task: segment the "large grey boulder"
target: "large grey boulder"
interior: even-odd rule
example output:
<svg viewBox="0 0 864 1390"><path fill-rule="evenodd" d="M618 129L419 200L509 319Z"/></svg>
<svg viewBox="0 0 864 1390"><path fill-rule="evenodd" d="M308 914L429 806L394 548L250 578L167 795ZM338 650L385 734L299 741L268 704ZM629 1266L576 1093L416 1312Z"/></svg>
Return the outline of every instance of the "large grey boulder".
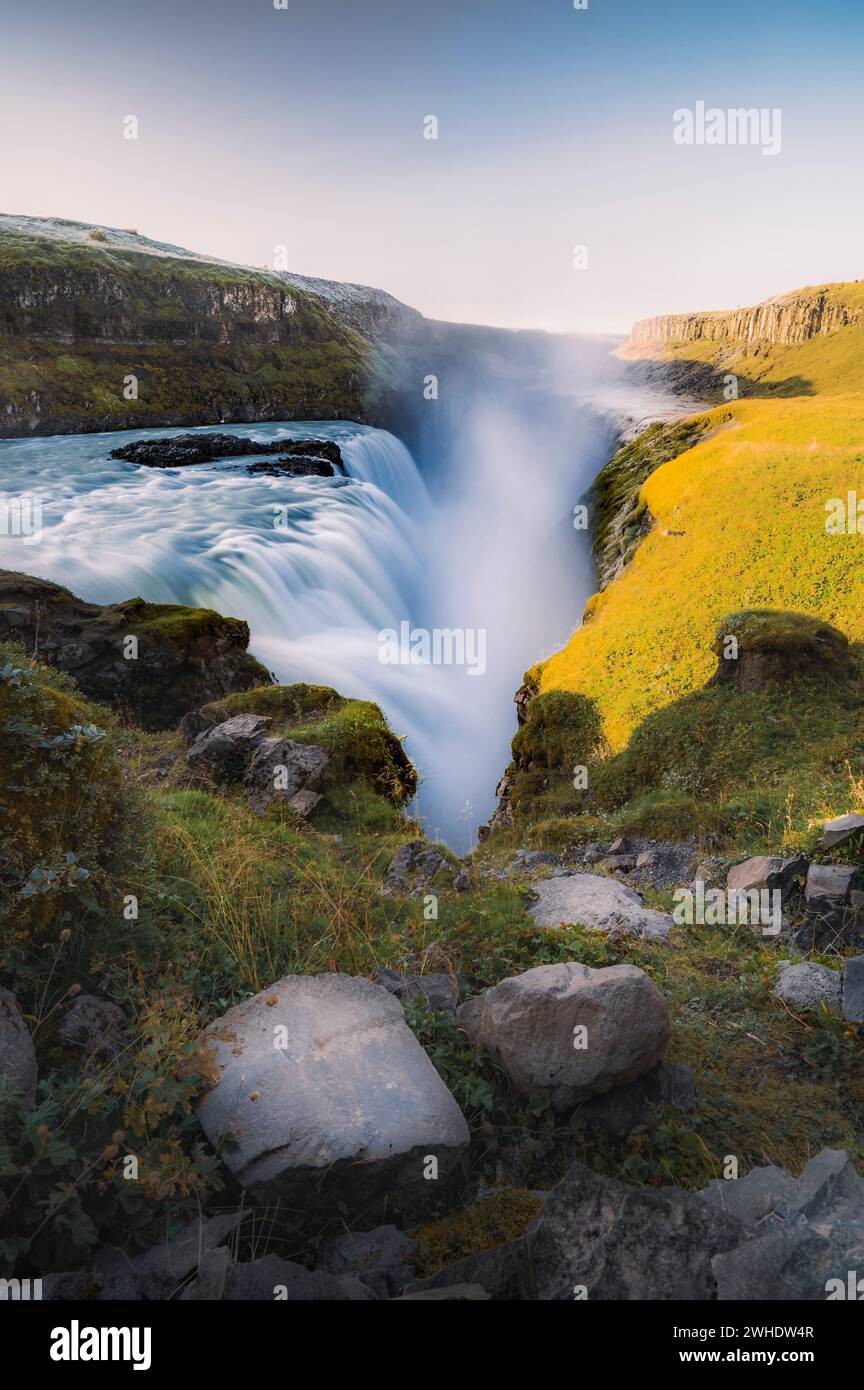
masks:
<svg viewBox="0 0 864 1390"><path fill-rule="evenodd" d="M773 991L774 996L796 1007L818 1009L824 1004L827 1009L836 1009L840 1008L841 980L840 973L816 962L808 961L794 964L786 963L781 970Z"/></svg>
<svg viewBox="0 0 864 1390"><path fill-rule="evenodd" d="M823 829L823 849L828 849L847 843L864 834L864 814L858 813L849 813L824 822Z"/></svg>
<svg viewBox="0 0 864 1390"><path fill-rule="evenodd" d="M784 1202L780 1208L780 1214L788 1221L806 1220L819 1223L842 1219L864 1221L864 1181L858 1173L846 1150L825 1149L809 1161L797 1182L796 1189Z"/></svg>
<svg viewBox="0 0 864 1390"><path fill-rule="evenodd" d="M629 964L596 969L576 962L539 966L518 976L508 978L462 1005L456 1014L460 1025L474 1042L485 1046L502 1064L521 1094L548 1093L556 1110L566 1110L590 1096L631 1081L658 1063L670 1036L668 1013L662 994L642 970Z"/></svg>
<svg viewBox="0 0 864 1390"><path fill-rule="evenodd" d="M793 888L795 879L806 872L808 861L803 857L785 858L777 856L755 856L730 868L727 877L727 889L744 892L780 890L782 900L786 900Z"/></svg>
<svg viewBox="0 0 864 1390"><path fill-rule="evenodd" d="M196 737L187 754L187 763L194 771L206 771L220 780L233 781L242 777L250 757L265 737L266 731L272 720L268 717L251 714L239 714L205 730Z"/></svg>
<svg viewBox="0 0 864 1390"><path fill-rule="evenodd" d="M338 1203L353 1217L369 1220L430 1205L460 1172L460 1158L470 1136L460 1109L406 1023L398 1000L367 979L326 973L315 977L289 976L236 1007L206 1029L200 1041L221 1078L199 1104L198 1117L212 1144L219 1146L225 1163L253 1199L301 1209L309 1200Z"/></svg>
<svg viewBox="0 0 864 1390"><path fill-rule="evenodd" d="M742 1178L735 1180L713 1180L700 1194L704 1201L723 1207L752 1227L808 1222L829 1223L836 1220L864 1220L864 1183L846 1151L825 1149L809 1161L798 1179L773 1165L753 1169Z"/></svg>
<svg viewBox="0 0 864 1390"><path fill-rule="evenodd" d="M711 1204L719 1204L741 1218L754 1236L735 1249L719 1254L713 1262L720 1299L742 1301L820 1301L833 1297L847 1297L849 1271L864 1271L864 1182L845 1151L825 1150L809 1161L798 1180L774 1167L756 1169L738 1182L713 1183L700 1195Z"/></svg>
<svg viewBox="0 0 864 1390"><path fill-rule="evenodd" d="M697 1196L678 1189L632 1188L614 1179L603 1178L576 1162L552 1191L526 1239L531 1290L538 1300L569 1301L586 1296L588 1301L707 1300L714 1298L715 1282L711 1259L738 1244L745 1235L744 1225L729 1213L713 1208Z"/></svg>
<svg viewBox="0 0 864 1390"><path fill-rule="evenodd" d="M11 1078L26 1103L31 1104L34 1097L37 1079L37 1065L34 1047L30 1034L23 1020L14 995L4 987L0 987L0 1077Z"/></svg>
<svg viewBox="0 0 864 1390"><path fill-rule="evenodd" d="M864 954L845 960L843 980L842 1005L844 1018L849 1021L859 1023L864 1022Z"/></svg>
<svg viewBox="0 0 864 1390"><path fill-rule="evenodd" d="M636 891L613 879L593 874L576 873L559 876L533 884L538 899L528 910L540 927L551 928L578 924L604 932L665 941L673 924L672 919L668 914L645 906L642 898Z"/></svg>
<svg viewBox="0 0 864 1390"><path fill-rule="evenodd" d="M250 806L259 815L272 805L286 805L302 818L308 818L320 805L319 791L322 777L329 760L326 749L315 745L303 745L286 738L267 737L260 742L254 752L244 777L244 785Z"/></svg>

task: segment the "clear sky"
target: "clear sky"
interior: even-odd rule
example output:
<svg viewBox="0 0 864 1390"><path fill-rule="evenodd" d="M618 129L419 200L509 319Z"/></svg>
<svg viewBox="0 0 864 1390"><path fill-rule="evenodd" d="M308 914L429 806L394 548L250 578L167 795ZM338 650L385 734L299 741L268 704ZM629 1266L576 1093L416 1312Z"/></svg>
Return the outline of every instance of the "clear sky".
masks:
<svg viewBox="0 0 864 1390"><path fill-rule="evenodd" d="M863 276L864 2L855 0L592 0L579 12L570 0L288 0L285 10L261 0L1 0L0 210L125 226L226 259L262 265L284 244L292 271L379 285L434 317L518 327L620 332L650 313L742 305L802 285ZM707 106L781 109L782 148L773 158L754 146L675 145L673 111ZM122 139L126 115L138 117L139 140ZM438 140L423 139L424 117L438 118ZM587 269L574 269L575 245L587 246Z"/></svg>

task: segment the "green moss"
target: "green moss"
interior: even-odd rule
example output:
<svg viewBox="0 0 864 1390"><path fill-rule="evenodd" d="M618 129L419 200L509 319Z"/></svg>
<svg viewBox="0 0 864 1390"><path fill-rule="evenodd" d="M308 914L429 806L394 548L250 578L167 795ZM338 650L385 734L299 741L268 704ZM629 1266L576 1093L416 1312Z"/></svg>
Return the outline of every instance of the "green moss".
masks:
<svg viewBox="0 0 864 1390"><path fill-rule="evenodd" d="M511 803L518 818L544 818L579 808L583 794L572 786L576 767L586 767L594 760L602 743L601 726L592 702L580 695L562 690L534 696L528 704L525 720L512 742L513 762L509 770Z"/></svg>
<svg viewBox="0 0 864 1390"><path fill-rule="evenodd" d="M380 795L398 804L403 804L415 793L417 784L416 773L404 750L401 740L393 733L377 705L367 701L351 700L318 720L291 728L289 736L299 742L323 746L330 755L331 763L328 773L338 781L363 780Z"/></svg>
<svg viewBox="0 0 864 1390"><path fill-rule="evenodd" d="M522 1236L536 1219L543 1207L543 1201L525 1190L509 1189L494 1194L439 1221L421 1226L416 1233L415 1273L417 1278L431 1277L449 1265Z"/></svg>
<svg viewBox="0 0 864 1390"><path fill-rule="evenodd" d="M590 702L579 695L561 690L535 696L529 704L525 721L513 739L512 750L515 764L525 769L535 763L545 769L568 771L575 764L586 761L593 753L601 735L599 721Z"/></svg>
<svg viewBox="0 0 864 1390"><path fill-rule="evenodd" d="M743 653L775 654L784 658L784 668L788 673L796 670L821 671L834 678L847 679L856 673L856 665L851 655L848 640L844 633L823 620L802 613L773 609L746 609L728 616L718 626L714 649L718 656L722 655L730 634L736 639L739 656Z"/></svg>
<svg viewBox="0 0 864 1390"><path fill-rule="evenodd" d="M310 715L329 713L343 708L347 701L330 687L304 683L289 685L264 685L253 691L236 693L202 708L202 714L218 723L238 713L253 713L273 718L282 733Z"/></svg>
<svg viewBox="0 0 864 1390"><path fill-rule="evenodd" d="M604 834L604 826L595 816L551 817L532 822L528 827L524 837L524 842L529 848L553 851L562 851L595 840Z"/></svg>

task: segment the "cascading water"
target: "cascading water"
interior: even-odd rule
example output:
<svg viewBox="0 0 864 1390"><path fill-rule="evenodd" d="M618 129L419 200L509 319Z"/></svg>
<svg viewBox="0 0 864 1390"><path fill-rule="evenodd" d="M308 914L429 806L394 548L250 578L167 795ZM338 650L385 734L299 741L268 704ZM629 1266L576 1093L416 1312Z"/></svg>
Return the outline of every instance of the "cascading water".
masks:
<svg viewBox="0 0 864 1390"><path fill-rule="evenodd" d="M571 528L570 510L608 452L615 431L609 415L572 399L535 413L520 399L481 391L462 403L442 436L433 496L404 444L387 432L353 424L313 422L230 427L233 433L263 441L281 438L328 438L340 444L348 476L328 478L250 476L242 459L160 471L108 458L112 449L135 439L176 434L166 429L0 441L0 504L26 496L42 498L42 532L38 540L0 533L0 566L55 580L89 601L108 603L139 594L148 600L206 606L249 621L252 651L280 680L322 683L379 702L423 775L417 810L431 833L466 851L493 804L495 783L506 763L514 723L512 697L526 667L565 641L592 586L587 541ZM485 666L382 663L381 633L407 624L411 630L483 633Z"/></svg>

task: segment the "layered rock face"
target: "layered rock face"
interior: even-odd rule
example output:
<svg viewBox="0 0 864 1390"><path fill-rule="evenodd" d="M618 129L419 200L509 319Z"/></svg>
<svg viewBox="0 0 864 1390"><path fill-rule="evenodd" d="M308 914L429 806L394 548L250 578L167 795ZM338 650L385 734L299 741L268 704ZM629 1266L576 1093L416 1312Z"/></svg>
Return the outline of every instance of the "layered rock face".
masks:
<svg viewBox="0 0 864 1390"><path fill-rule="evenodd" d="M321 295L276 272L205 260L135 235L35 219L0 217L0 436L127 428L139 426L302 418L367 418L364 397L369 381L371 347L355 326L363 320L361 295L350 326ZM381 319L378 304L369 322Z"/></svg>
<svg viewBox="0 0 864 1390"><path fill-rule="evenodd" d="M636 322L627 349L700 340L797 345L817 336L830 334L861 321L862 310L832 297L829 286L782 295L760 304L731 311L663 315Z"/></svg>

